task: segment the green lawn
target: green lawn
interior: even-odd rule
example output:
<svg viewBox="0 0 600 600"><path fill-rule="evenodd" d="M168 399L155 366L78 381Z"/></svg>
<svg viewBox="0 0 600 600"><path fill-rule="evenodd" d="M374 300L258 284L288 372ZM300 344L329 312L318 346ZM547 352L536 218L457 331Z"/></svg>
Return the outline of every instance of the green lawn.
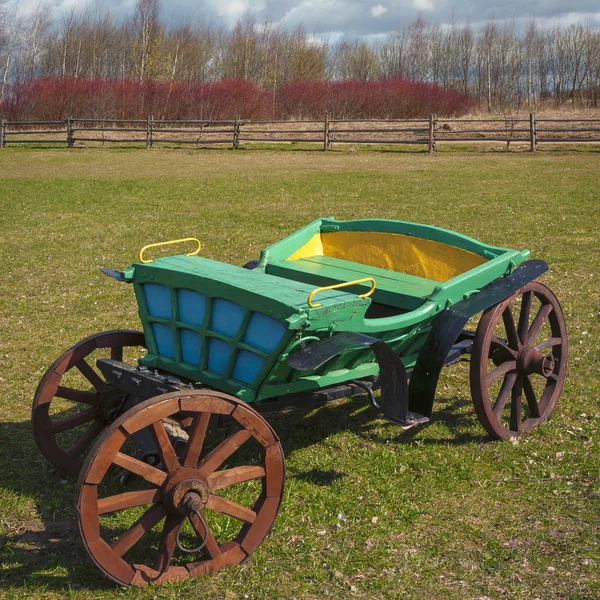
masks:
<svg viewBox="0 0 600 600"><path fill-rule="evenodd" d="M490 152L424 154L400 152L217 150L25 150L0 150L0 253L2 269L0 304L0 596L46 598L364 598L511 598L596 598L600 596L600 284L600 153L547 151L535 154ZM116 328L139 328L132 291L101 275L97 267L125 268L144 244L178 237L199 236L205 257L241 264L258 256L259 250L321 215L342 218L373 217L412 220L453 229L491 244L520 249L526 247L551 266L544 278L563 303L570 335L570 361L566 386L552 421L514 443L489 441L476 419L470 401L467 363L447 369L440 380L432 425L405 433L382 420L364 399L344 401L314 411L300 410L274 416L271 422L283 441L288 471L285 499L272 533L244 566L228 569L212 578L143 590L123 590L108 582L86 557L75 524L75 479L58 474L38 452L30 431L30 404L36 385L50 363L66 348L91 333Z"/></svg>

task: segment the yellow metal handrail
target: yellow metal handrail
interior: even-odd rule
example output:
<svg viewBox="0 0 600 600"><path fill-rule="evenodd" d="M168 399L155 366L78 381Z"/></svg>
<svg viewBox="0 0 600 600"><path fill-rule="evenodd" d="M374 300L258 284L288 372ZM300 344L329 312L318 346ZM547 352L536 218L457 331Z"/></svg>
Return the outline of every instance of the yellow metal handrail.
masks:
<svg viewBox="0 0 600 600"><path fill-rule="evenodd" d="M145 246L140 250L139 254L139 258L140 262L145 263L150 263L154 259L144 259L143 256L144 252L149 249L162 246L185 242L192 241L196 242L197 246L195 251L186 253L186 256L192 256L196 255L200 252L201 246L201 242L196 238L191 237L187 238L173 240L157 243L150 244Z"/></svg>
<svg viewBox="0 0 600 600"><path fill-rule="evenodd" d="M322 306L322 304L314 304L312 301L313 297L318 293L325 291L351 286L362 283L371 282L371 289L366 293L358 295L358 297L362 298L371 296L375 290L376 286L376 282L374 278L370 277L347 282L317 288L308 295L307 302L308 306L312 308Z"/></svg>

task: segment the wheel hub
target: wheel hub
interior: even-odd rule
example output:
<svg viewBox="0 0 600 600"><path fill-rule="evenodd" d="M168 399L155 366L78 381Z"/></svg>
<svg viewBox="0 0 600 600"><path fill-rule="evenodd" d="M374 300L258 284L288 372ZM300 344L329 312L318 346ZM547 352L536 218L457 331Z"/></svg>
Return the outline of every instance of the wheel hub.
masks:
<svg viewBox="0 0 600 600"><path fill-rule="evenodd" d="M196 472L190 469L181 469L173 474L164 484L163 500L165 507L169 512L182 514L186 514L203 510L208 500L210 492L207 482L199 478Z"/></svg>
<svg viewBox="0 0 600 600"><path fill-rule="evenodd" d="M123 403L126 398L126 393L117 389L111 389L111 390L103 394L98 403L97 408L97 413L100 420L106 425L111 424L114 420L120 416Z"/></svg>
<svg viewBox="0 0 600 600"><path fill-rule="evenodd" d="M204 482L197 480L185 480L176 485L171 494L171 501L174 507L178 512L187 513L191 511L197 512L203 509L208 501L209 494L208 487Z"/></svg>
<svg viewBox="0 0 600 600"><path fill-rule="evenodd" d="M527 375L534 373L541 375L546 378L550 377L554 371L555 367L555 360L553 354L544 354L533 347L529 346L524 346L519 352L517 356L517 368L520 373Z"/></svg>

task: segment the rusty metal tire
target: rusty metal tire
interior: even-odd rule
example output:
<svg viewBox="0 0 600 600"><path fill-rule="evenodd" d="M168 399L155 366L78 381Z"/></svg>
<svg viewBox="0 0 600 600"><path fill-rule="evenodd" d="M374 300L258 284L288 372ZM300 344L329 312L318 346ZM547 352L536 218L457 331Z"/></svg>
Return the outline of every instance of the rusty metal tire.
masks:
<svg viewBox="0 0 600 600"><path fill-rule="evenodd" d="M216 573L226 566L239 564L252 554L270 531L281 504L285 479L285 461L279 439L266 420L248 405L236 398L219 392L204 390L184 390L152 398L132 408L116 420L103 434L87 458L79 477L77 506L79 530L85 547L94 562L108 578L121 585L136 586L175 581ZM130 439L141 432L150 433L161 461L153 466L139 459L131 448ZM185 424L187 444L176 453L164 424L166 418ZM134 479L143 489L115 493L111 491L120 469L136 475ZM179 544L180 531L185 524L202 542L202 550L183 549ZM230 498L239 498L240 490L246 502L243 506ZM224 418L231 428L225 431L218 421ZM232 526L213 528L224 521ZM248 454L253 458L246 464ZM232 467L237 461L244 464Z"/></svg>
<svg viewBox="0 0 600 600"><path fill-rule="evenodd" d="M471 390L475 411L482 425L491 437L498 439L510 439L522 432L531 429L550 417L555 408L565 382L568 350L566 325L562 309L554 293L545 284L535 281L529 283L509 298L486 310L481 317L476 332L471 356L470 375ZM531 319L533 305L539 306L536 315Z"/></svg>
<svg viewBox="0 0 600 600"><path fill-rule="evenodd" d="M116 330L95 334L82 340L62 354L52 365L43 376L35 393L32 408L32 419L34 439L41 452L54 466L72 475L77 475L83 463L82 457L110 421L108 414L111 408L117 406L121 399L118 393L110 387L102 377L86 359L97 350L110 350L110 357L116 360L122 360L124 347L136 347L145 348L144 333L127 330ZM59 398L72 401L79 410L59 419L52 418L51 411L52 403ZM88 389L75 389L60 385L63 378L72 369L78 371L85 380L85 385ZM61 434L70 431L74 431L83 424L88 426L76 441L69 440L63 441Z"/></svg>

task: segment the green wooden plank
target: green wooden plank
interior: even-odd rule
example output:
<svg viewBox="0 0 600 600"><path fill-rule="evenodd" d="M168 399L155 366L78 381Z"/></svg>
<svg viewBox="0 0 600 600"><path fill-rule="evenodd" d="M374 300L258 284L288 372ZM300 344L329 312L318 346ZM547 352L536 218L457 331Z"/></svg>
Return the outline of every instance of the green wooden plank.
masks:
<svg viewBox="0 0 600 600"><path fill-rule="evenodd" d="M309 312L312 318L341 308L349 308L355 305L363 305L364 301L345 290L330 290L319 295L319 301L323 306L317 309L309 309L307 302L308 295L314 290L314 286L297 280L274 276L259 269L252 270L195 256L178 255L160 258L146 264L134 264L124 275L140 284L147 283L160 283L171 288L181 288L194 290L209 296L229 299L251 310L262 312L280 320L284 320L293 315L305 315Z"/></svg>
<svg viewBox="0 0 600 600"><path fill-rule="evenodd" d="M361 278L358 272L337 268L303 259L291 261L284 261L267 265L268 272L281 277L293 278L317 286L325 286ZM376 302L409 310L413 310L423 303L422 289L418 292L409 290L405 291L398 283L388 280L380 280L375 276L377 286L372 298ZM359 295L368 292L371 286L369 282L346 288L349 292ZM321 302L321 294L314 301ZM428 294L433 290L434 285Z"/></svg>
<svg viewBox="0 0 600 600"><path fill-rule="evenodd" d="M400 292L405 295L409 295L423 299L430 295L439 283L435 281L407 274L327 256L314 256L299 260L309 262L339 270L346 280L357 279L367 277L372 277L376 279L377 287L393 292Z"/></svg>

